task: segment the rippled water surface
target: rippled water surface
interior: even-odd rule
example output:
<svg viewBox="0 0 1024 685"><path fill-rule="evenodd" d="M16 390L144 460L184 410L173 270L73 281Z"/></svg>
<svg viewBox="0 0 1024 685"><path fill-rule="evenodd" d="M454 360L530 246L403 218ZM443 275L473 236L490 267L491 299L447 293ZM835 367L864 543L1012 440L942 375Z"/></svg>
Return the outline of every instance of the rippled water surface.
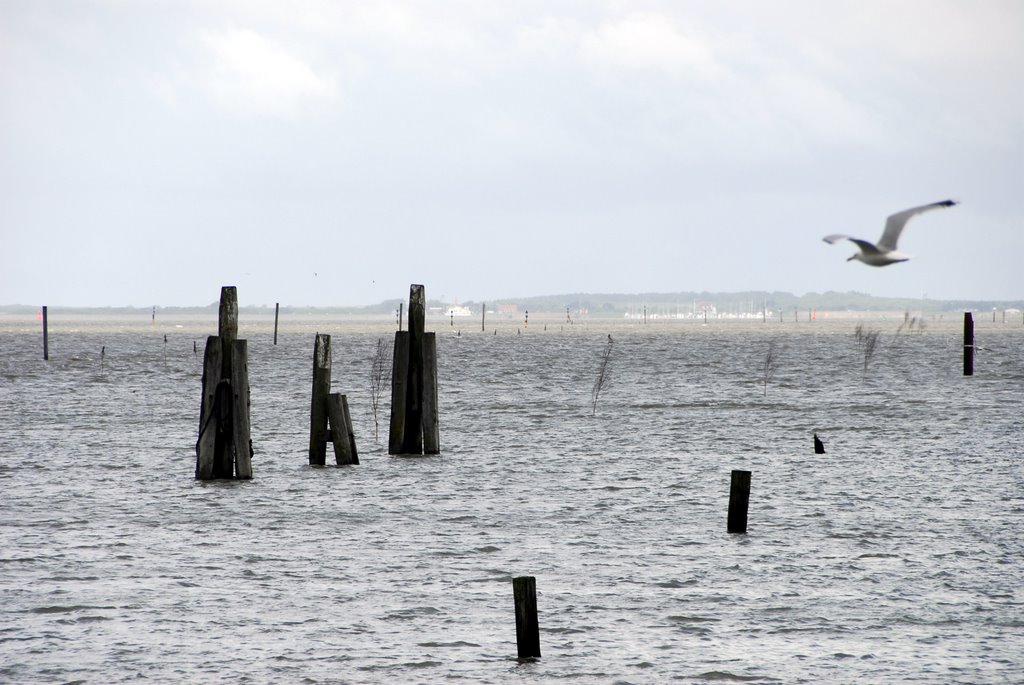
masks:
<svg viewBox="0 0 1024 685"><path fill-rule="evenodd" d="M1024 414L1024 326L980 324L976 376L962 377L959 330L951 322L909 335L886 322L866 372L852 323L634 326L598 324L455 334L446 321L427 326L438 331L442 456L394 458L374 435L369 376L377 340L390 331L322 325L333 336L334 390L348 394L362 463L354 467L309 467L307 459L313 332L285 331L276 347L266 325L240 331L249 341L254 480L194 481L203 337L215 330L103 326L51 327L49 362L42 361L39 331L9 327L0 336L0 682L305 682L309 683L478 682L578 683L839 682L1024 683L1024 478L1021 419ZM536 575L543 658L517 661L511 577ZM748 534L729 535L725 527L731 469L753 471ZM593 415L591 392L608 333L614 337L610 379ZM765 394L762 365L773 341L779 362ZM812 454L814 431L826 442L826 455Z"/></svg>

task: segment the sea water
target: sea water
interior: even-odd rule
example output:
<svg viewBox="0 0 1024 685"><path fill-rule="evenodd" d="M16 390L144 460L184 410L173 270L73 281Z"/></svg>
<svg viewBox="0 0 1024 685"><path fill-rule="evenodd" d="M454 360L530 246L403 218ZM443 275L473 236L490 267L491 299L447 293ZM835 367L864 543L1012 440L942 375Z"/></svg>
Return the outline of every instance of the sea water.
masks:
<svg viewBox="0 0 1024 685"><path fill-rule="evenodd" d="M388 388L384 388L375 428L371 368L379 339L390 345L394 325L348 326L327 321L283 331L276 346L268 325L245 325L239 335L248 339L254 479L200 482L194 479L203 344L217 322L139 325L50 324L50 361L42 361L41 336L33 325L0 329L0 682L601 683L826 682L1024 683L1024 432L1024 327L980 322L975 377L962 376L960 330L950 322L908 332L889 320L866 325L879 331L878 347L868 356L851 322L718 324L534 323L480 332L436 320L442 455L413 458L387 455ZM314 330L333 335L333 390L348 395L362 464L350 467L308 466L309 414ZM517 660L511 578L536 576L542 658ZM747 534L726 533L730 473L735 468L753 472ZM594 381L612 335L607 382L594 402ZM827 445L825 455L813 454L813 432ZM769 348L776 360L764 373Z"/></svg>

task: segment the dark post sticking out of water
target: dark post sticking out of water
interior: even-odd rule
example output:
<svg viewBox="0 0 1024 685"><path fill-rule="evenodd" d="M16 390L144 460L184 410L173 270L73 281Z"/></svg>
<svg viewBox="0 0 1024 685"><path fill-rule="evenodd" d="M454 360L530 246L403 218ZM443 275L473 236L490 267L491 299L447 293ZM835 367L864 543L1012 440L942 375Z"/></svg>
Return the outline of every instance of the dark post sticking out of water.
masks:
<svg viewBox="0 0 1024 685"><path fill-rule="evenodd" d="M278 336L278 331L279 309L279 303L275 303L275 310L274 331L274 335L273 344L277 346Z"/></svg>
<svg viewBox="0 0 1024 685"><path fill-rule="evenodd" d="M311 465L326 465L326 444L330 441L333 445L337 465L354 465L359 463L352 426L348 411L346 395L330 392L332 357L330 335L317 333L315 340L313 359L313 374L311 402L309 461Z"/></svg>
<svg viewBox="0 0 1024 685"><path fill-rule="evenodd" d="M43 348L43 359L48 361L48 321L47 306L43 305L42 310Z"/></svg>
<svg viewBox="0 0 1024 685"><path fill-rule="evenodd" d="M392 395L389 440L389 454L436 454L440 453L437 405L436 335L432 332L425 333L425 307L426 303L424 286L413 284L410 288L410 301L408 331L396 331L392 376Z"/></svg>
<svg viewBox="0 0 1024 685"><path fill-rule="evenodd" d="M199 433L196 445L197 458L195 478L203 480L219 478L252 479L252 445L250 437L250 403L247 370L247 340L237 340L238 318L237 289L233 286L224 286L221 292L218 336L209 336L205 348Z"/></svg>
<svg viewBox="0 0 1024 685"><path fill-rule="evenodd" d="M974 372L974 353L975 349L974 328L973 316L971 312L965 312L964 317L963 340L963 374L966 376L973 376Z"/></svg>
<svg viewBox="0 0 1024 685"><path fill-rule="evenodd" d="M481 307L481 332L485 332L485 321L486 307L486 303L484 302Z"/></svg>
<svg viewBox="0 0 1024 685"><path fill-rule="evenodd" d="M532 576L513 577L513 589L515 610L517 645L518 659L541 657L539 638L539 627L537 611L536 586L536 579Z"/></svg>
<svg viewBox="0 0 1024 685"><path fill-rule="evenodd" d="M751 471L733 470L731 474L731 482L728 515L727 527L728 533L746 533L751 477Z"/></svg>

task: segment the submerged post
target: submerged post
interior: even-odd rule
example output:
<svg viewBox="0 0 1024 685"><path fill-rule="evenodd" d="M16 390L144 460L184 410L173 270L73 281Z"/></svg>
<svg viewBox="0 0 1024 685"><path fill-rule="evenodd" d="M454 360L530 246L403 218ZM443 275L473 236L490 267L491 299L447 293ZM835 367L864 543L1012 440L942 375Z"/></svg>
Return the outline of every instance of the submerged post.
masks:
<svg viewBox="0 0 1024 685"><path fill-rule="evenodd" d="M278 336L278 330L279 308L279 303L275 303L275 308L274 331L274 335L273 344L277 346Z"/></svg>
<svg viewBox="0 0 1024 685"><path fill-rule="evenodd" d="M541 657L539 641L539 627L537 611L536 586L536 579L532 576L513 577L513 588L515 611L518 659Z"/></svg>
<svg viewBox="0 0 1024 685"><path fill-rule="evenodd" d="M728 533L746 533L751 477L751 471L733 470L731 474L731 482L728 515L727 527Z"/></svg>
<svg viewBox="0 0 1024 685"><path fill-rule="evenodd" d="M48 329L47 306L43 305L42 308L42 317L43 339L43 359L48 361Z"/></svg>
<svg viewBox="0 0 1024 685"><path fill-rule="evenodd" d="M971 312L965 312L964 317L963 342L963 375L968 376L972 376L974 372L974 353L975 349L973 316Z"/></svg>

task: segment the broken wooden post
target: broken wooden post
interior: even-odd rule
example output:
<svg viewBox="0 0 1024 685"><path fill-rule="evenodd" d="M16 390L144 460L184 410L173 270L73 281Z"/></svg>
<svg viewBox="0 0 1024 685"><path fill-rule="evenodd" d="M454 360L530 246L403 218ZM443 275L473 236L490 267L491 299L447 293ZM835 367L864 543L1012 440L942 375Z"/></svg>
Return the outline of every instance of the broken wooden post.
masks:
<svg viewBox="0 0 1024 685"><path fill-rule="evenodd" d="M274 335L273 343L276 347L278 338L278 331L279 309L279 303L275 303Z"/></svg>
<svg viewBox="0 0 1024 685"><path fill-rule="evenodd" d="M332 443L337 465L359 464L355 439L348 408L346 396L338 393L330 393L332 360L330 335L317 333L315 341L313 367L313 383L311 397L309 460L310 465L326 465L326 442Z"/></svg>
<svg viewBox="0 0 1024 685"><path fill-rule="evenodd" d="M327 396L326 408L330 426L329 435L332 442L337 465L344 465L359 464L355 448L354 436L350 424L350 418L347 411L347 397L338 393L332 393Z"/></svg>
<svg viewBox="0 0 1024 685"><path fill-rule="evenodd" d="M439 454L439 442L437 412L436 337L433 333L424 333L426 303L424 286L413 284L410 288L410 303L408 325L409 330L396 332L392 377L392 398L389 443L389 454Z"/></svg>
<svg viewBox="0 0 1024 685"><path fill-rule="evenodd" d="M328 429L328 408L327 401L330 394L331 374L331 357L330 336L317 333L315 338L311 400L309 455L309 465L324 465L326 460L326 444L325 435Z"/></svg>
<svg viewBox="0 0 1024 685"><path fill-rule="evenodd" d="M197 459L195 475L197 479L231 478L252 479L251 459L253 454L250 430L250 403L247 370L247 341L237 339L237 292L234 286L222 287L219 315L218 336L208 337L204 355L199 433L196 445Z"/></svg>
<svg viewBox="0 0 1024 685"><path fill-rule="evenodd" d="M731 474L731 482L728 515L727 527L728 533L746 533L751 477L751 471L733 470Z"/></svg>
<svg viewBox="0 0 1024 685"><path fill-rule="evenodd" d="M974 372L974 354L975 348L973 316L971 312L965 312L964 316L963 339L963 376L972 376Z"/></svg>
<svg viewBox="0 0 1024 685"><path fill-rule="evenodd" d="M48 361L48 323L47 306L43 305L42 308L42 318L43 340L43 359Z"/></svg>
<svg viewBox="0 0 1024 685"><path fill-rule="evenodd" d="M537 611L536 586L536 579L532 576L513 577L513 587L516 627L517 648L518 658L541 658L539 640L539 627Z"/></svg>

